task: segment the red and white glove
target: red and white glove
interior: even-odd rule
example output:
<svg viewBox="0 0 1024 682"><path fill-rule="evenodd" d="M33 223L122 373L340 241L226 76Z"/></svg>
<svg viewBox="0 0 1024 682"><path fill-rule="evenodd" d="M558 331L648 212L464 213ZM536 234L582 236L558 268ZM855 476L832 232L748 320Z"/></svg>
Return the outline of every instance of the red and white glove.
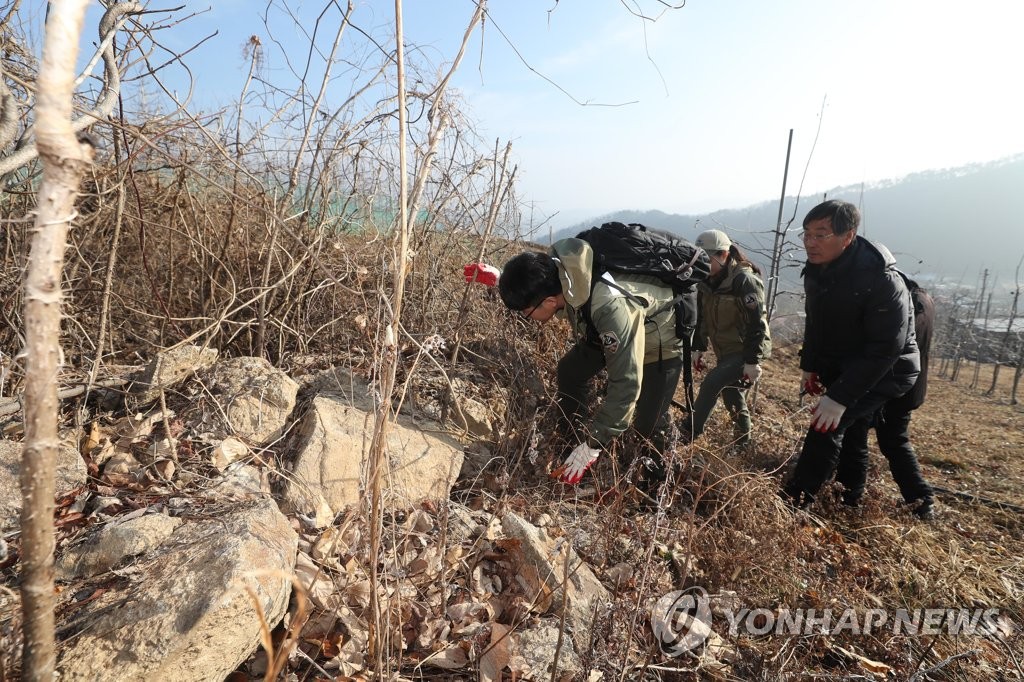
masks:
<svg viewBox="0 0 1024 682"><path fill-rule="evenodd" d="M743 369L743 381L751 385L757 382L763 371L759 364L744 364Z"/></svg>
<svg viewBox="0 0 1024 682"><path fill-rule="evenodd" d="M821 383L816 372L803 371L802 374L802 391L807 394L813 396L817 396L822 395L825 391L825 387Z"/></svg>
<svg viewBox="0 0 1024 682"><path fill-rule="evenodd" d="M577 446L570 454L565 461L562 473L559 479L563 483L575 485L581 480L584 474L593 464L597 459L600 453L600 449L591 447L585 442Z"/></svg>
<svg viewBox="0 0 1024 682"><path fill-rule="evenodd" d="M833 400L827 396L823 396L812 412L812 418L811 427L822 434L836 429L845 411L846 407Z"/></svg>
<svg viewBox="0 0 1024 682"><path fill-rule="evenodd" d="M500 272L496 267L482 263L471 263L464 266L464 274L466 282L471 282L475 281L490 287L497 284Z"/></svg>
<svg viewBox="0 0 1024 682"><path fill-rule="evenodd" d="M703 360L703 351L695 351L692 355L692 362L693 370L697 372L702 372L707 368Z"/></svg>

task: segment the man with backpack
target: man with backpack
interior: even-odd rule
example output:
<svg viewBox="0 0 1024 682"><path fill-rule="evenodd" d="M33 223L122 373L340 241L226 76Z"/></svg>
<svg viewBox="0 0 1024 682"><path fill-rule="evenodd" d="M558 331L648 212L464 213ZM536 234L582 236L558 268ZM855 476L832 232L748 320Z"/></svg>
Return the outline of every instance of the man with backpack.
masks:
<svg viewBox="0 0 1024 682"><path fill-rule="evenodd" d="M838 465L845 432L854 425L861 429L883 405L907 392L914 384L920 372L920 359L914 328L914 313L909 292L889 250L856 234L861 218L856 206L845 201L830 200L813 207L804 218L802 238L807 255L804 277L806 322L800 361L803 391L820 399L812 413L811 424L794 470L783 490L785 495L799 506L809 505Z"/></svg>
<svg viewBox="0 0 1024 682"><path fill-rule="evenodd" d="M568 320L576 342L560 361L557 370L559 406L569 431L577 444L564 462L560 481L576 485L605 448L630 426L651 444L651 463L644 480L653 486L666 476L661 455L669 444L672 428L667 414L683 367L683 342L676 330L677 291L658 276L613 269L618 260L607 248L597 253L584 234L554 243L549 253L525 252L511 259L505 266L497 283L504 304L525 318L544 323L557 315ZM607 370L607 388L603 401L584 427L582 422L588 385L602 370ZM684 280L695 273L704 278L710 268L707 255L678 239L681 248L689 248L692 259L680 267ZM647 230L615 223L628 239ZM587 237L596 243L598 237L615 236L609 231ZM661 247L664 241L655 235Z"/></svg>
<svg viewBox="0 0 1024 682"><path fill-rule="evenodd" d="M914 324L921 361L920 373L913 387L905 394L889 401L876 413L871 421L861 420L848 428L844 437L836 478L844 487L843 500L852 507L858 504L865 489L869 459L867 442L868 430L874 426L879 450L888 462L891 473L909 510L920 519L933 519L933 491L922 475L915 452L910 442L909 431L911 412L923 404L927 390L928 361L935 316L934 302L930 295L915 282L900 273L911 294L914 311Z"/></svg>

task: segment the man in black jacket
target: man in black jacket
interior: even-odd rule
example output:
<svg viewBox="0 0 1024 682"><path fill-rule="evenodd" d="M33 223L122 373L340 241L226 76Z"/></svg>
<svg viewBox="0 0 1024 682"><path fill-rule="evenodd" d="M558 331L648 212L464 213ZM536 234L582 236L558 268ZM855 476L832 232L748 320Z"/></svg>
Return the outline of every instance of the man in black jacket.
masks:
<svg viewBox="0 0 1024 682"><path fill-rule="evenodd" d="M803 390L813 396L821 396L812 413L812 421L792 475L784 488L785 494L799 505L809 504L836 468L845 431L854 423L868 423L875 412L890 400L904 394L914 385L920 370L920 359L914 331L910 294L888 250L855 234L861 218L856 207L848 202L831 200L812 208L804 219L802 236L808 259L804 272L806 321L801 359Z"/></svg>
<svg viewBox="0 0 1024 682"><path fill-rule="evenodd" d="M933 491L922 475L909 435L911 412L923 404L927 390L928 360L935 317L934 300L912 280L903 278L911 293L914 308L916 337L920 353L921 371L913 388L903 395L887 402L870 421L860 421L850 426L845 433L836 478L844 487L844 501L852 506L858 503L865 489L869 457L867 438L869 428L874 427L880 452L886 457L894 480L912 513L925 520L933 517Z"/></svg>

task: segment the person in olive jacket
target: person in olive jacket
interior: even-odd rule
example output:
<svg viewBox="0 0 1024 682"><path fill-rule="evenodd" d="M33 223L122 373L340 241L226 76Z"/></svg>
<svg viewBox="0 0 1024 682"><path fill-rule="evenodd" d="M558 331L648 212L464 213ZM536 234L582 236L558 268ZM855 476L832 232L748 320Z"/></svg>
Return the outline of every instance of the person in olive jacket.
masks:
<svg viewBox="0 0 1024 682"><path fill-rule="evenodd" d="M682 344L675 331L674 295L672 289L656 277L605 273L592 283L594 253L588 242L573 237L554 243L550 253L526 252L511 259L503 268L497 287L505 305L525 318L544 323L556 315L567 319L577 341L557 365L559 405L567 425L574 428L584 416L588 383L602 370L607 369L607 386L604 400L581 430L570 429L580 441L563 464L560 481L577 484L605 447L630 426L653 445L652 466L647 479L655 483L665 477L661 454L668 445L670 429L668 411L680 376Z"/></svg>
<svg viewBox="0 0 1024 682"><path fill-rule="evenodd" d="M716 365L703 379L693 407L690 424L691 438L699 438L720 394L735 424L736 445L743 445L750 441L751 421L745 398L746 388L756 382L762 373L761 362L770 356L771 342L766 313L764 288L759 268L748 260L741 250L721 230L708 230L699 235L695 243L707 252L711 261L711 276L708 282L698 284L698 323L693 345L694 352L693 361L694 369L699 372L705 370L704 355L710 345L716 355Z"/></svg>
<svg viewBox="0 0 1024 682"><path fill-rule="evenodd" d="M813 207L804 218L802 238L807 255L804 277L806 321L800 360L803 391L820 398L812 412L811 424L793 473L783 488L784 494L799 505L809 504L834 471L839 461L843 436L851 424L867 422L883 404L909 391L920 373L920 359L914 328L914 312L909 291L888 249L857 235L860 219L858 208L846 201L830 200Z"/></svg>

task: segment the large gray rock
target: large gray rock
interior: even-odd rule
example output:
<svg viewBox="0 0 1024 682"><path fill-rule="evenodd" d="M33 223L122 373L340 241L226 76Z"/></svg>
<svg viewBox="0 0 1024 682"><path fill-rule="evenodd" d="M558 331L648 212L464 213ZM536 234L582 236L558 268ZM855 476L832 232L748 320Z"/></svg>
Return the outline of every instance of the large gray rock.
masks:
<svg viewBox="0 0 1024 682"><path fill-rule="evenodd" d="M105 580L93 591L81 586L63 592L68 602L57 608L67 619L58 623L59 676L61 680L158 680L165 682L221 681L254 651L260 642L261 625L256 602L271 630L286 612L297 549L297 535L272 500L258 500L218 517L181 524L160 547L146 553L116 581Z"/></svg>
<svg viewBox="0 0 1024 682"><path fill-rule="evenodd" d="M573 675L575 680L583 672L581 662L573 647L571 638L564 639L559 647L559 630L556 623L543 623L512 634L515 652L510 663L510 668L527 679L546 680L551 678L552 670L557 655L558 666L556 679L561 679L566 675Z"/></svg>
<svg viewBox="0 0 1024 682"><path fill-rule="evenodd" d="M313 517L317 526L328 526L339 511L360 501L366 489L367 457L374 426L373 415L337 398L317 396L295 428L296 448L291 471L283 485L283 498L288 507L304 515ZM426 499L446 499L462 465L463 454L458 444L452 440L424 433L408 417L400 416L398 423L392 424L388 431L386 450L388 456L387 469L383 474L383 504L409 506Z"/></svg>
<svg viewBox="0 0 1024 682"><path fill-rule="evenodd" d="M22 505L19 477L23 445L12 441L0 440L0 532L17 526ZM87 468L77 450L63 443L58 449L56 476L56 495L60 496L86 483L87 479Z"/></svg>
<svg viewBox="0 0 1024 682"><path fill-rule="evenodd" d="M299 385L286 374L262 358L250 357L238 357L219 362L211 371L208 378L210 389L220 408L206 413L203 419L218 438L234 436L253 444L266 444L278 438L283 432L295 404Z"/></svg>
<svg viewBox="0 0 1024 682"><path fill-rule="evenodd" d="M167 390L176 386L194 373L212 367L218 356L218 350L191 345L187 345L160 352L157 355L136 379L131 390L138 394L138 399L142 404L158 399L161 389Z"/></svg>
<svg viewBox="0 0 1024 682"><path fill-rule="evenodd" d="M563 580L568 570L568 579L565 583L566 619L577 651L590 651L592 622L599 621L610 602L610 595L591 569L574 551L568 538L552 538L544 528L538 528L513 512L508 512L501 518L502 528L506 535L522 540L522 549L526 559L537 567L540 577L553 591L552 605L560 606L563 601Z"/></svg>
<svg viewBox="0 0 1024 682"><path fill-rule="evenodd" d="M129 557L143 554L161 545L181 523L181 519L158 513L152 513L122 521L114 521L102 527L95 535L65 551L57 562L56 571L58 580L68 580L78 577L89 577L106 571Z"/></svg>

